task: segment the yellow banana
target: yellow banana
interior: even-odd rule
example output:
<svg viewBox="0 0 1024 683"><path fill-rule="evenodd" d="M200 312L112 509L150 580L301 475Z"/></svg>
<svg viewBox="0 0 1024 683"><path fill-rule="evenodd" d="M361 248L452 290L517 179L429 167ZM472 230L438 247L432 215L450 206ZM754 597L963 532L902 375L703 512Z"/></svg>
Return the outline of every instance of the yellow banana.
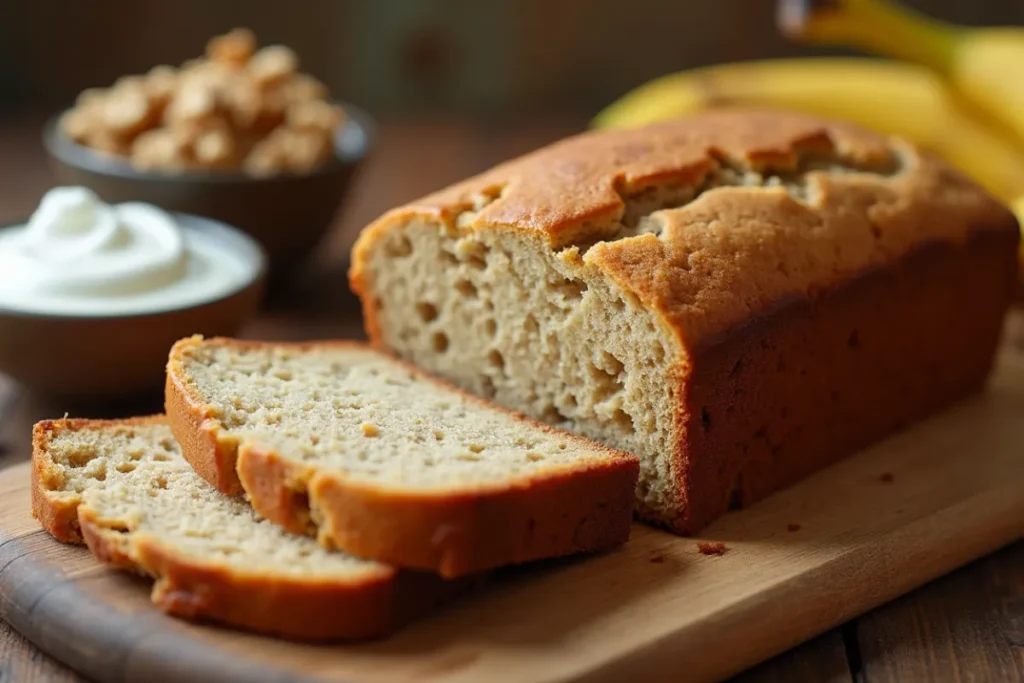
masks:
<svg viewBox="0 0 1024 683"><path fill-rule="evenodd" d="M913 11L891 0L779 0L778 21L783 32L791 37L811 43L852 45L867 50L927 66L947 78L964 97L1014 134L1018 141L1024 143L1024 81L1019 70L1024 69L1024 28L969 28L938 21Z"/></svg>
<svg viewBox="0 0 1024 683"><path fill-rule="evenodd" d="M934 150L973 177L995 195L1009 202L1024 196L1024 155L1012 144L964 111L940 78L927 69L913 65L870 59L807 58L726 64L665 76L638 88L602 111L593 121L596 127L621 127L636 126L723 105L744 105L790 109L843 119L889 134L905 137Z"/></svg>

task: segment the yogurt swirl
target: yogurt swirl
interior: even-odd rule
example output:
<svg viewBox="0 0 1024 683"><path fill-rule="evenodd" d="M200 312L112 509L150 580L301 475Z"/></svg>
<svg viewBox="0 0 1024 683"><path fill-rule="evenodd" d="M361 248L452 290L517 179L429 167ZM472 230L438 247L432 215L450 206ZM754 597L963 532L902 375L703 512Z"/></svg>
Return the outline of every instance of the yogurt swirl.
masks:
<svg viewBox="0 0 1024 683"><path fill-rule="evenodd" d="M12 240L0 254L0 272L5 280L12 277L20 280L19 287L28 293L77 295L120 295L161 288L184 275L187 264L187 254L180 230L167 213L153 206L139 203L108 206L86 188L62 187L49 190L18 239Z"/></svg>
<svg viewBox="0 0 1024 683"><path fill-rule="evenodd" d="M245 284L257 266L213 243L197 230L184 231L172 216L157 207L144 203L106 204L89 189L78 187L57 187L48 192L25 226L0 232L0 306L31 312L82 315L138 313L194 304L213 299Z"/></svg>

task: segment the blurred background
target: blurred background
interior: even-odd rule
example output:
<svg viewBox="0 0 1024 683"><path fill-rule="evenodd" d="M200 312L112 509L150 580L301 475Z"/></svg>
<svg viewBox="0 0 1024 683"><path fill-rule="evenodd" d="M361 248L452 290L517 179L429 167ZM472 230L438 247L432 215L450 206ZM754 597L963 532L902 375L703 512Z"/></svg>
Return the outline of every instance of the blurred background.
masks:
<svg viewBox="0 0 1024 683"><path fill-rule="evenodd" d="M37 134L44 118L69 105L83 88L109 85L122 75L144 73L158 63L177 65L202 53L208 38L238 25L253 29L261 45L280 43L294 48L301 60L301 69L326 82L334 96L369 110L381 123L377 144L340 216L341 229L332 233L333 252L345 254L355 231L382 211L504 159L583 128L596 111L636 85L663 74L705 64L792 55L845 54L842 50L799 46L780 37L774 22L775 3L769 0L719 0L715 2L671 2L667 0L323 0L176 1L102 0L67 2L55 0L3 0L0 11L0 222L22 218L32 209L50 179ZM1024 24L1024 3L1020 0L911 0L908 4L937 17L966 24Z"/></svg>
<svg viewBox="0 0 1024 683"><path fill-rule="evenodd" d="M201 53L208 37L236 26L249 26L262 44L283 43L299 52L304 69L323 80L338 97L356 102L378 115L400 117L418 115L512 117L558 109L591 113L635 85L667 72L718 62L840 51L812 50L786 41L775 31L773 0L717 0L713 2L654 0L290 0L209 1L97 0L70 2L54 0L5 0L0 3L0 105L11 112L27 106L59 106L69 103L82 88L109 84L123 74L144 72L156 64L176 64ZM1024 24L1024 2L1017 0L909 0L906 4L940 18L964 24Z"/></svg>
<svg viewBox="0 0 1024 683"><path fill-rule="evenodd" d="M55 180L54 168L80 168L57 153L48 158L42 142L43 125L89 88L110 86L122 76L144 74L157 65L178 65L203 55L209 39L239 26L252 29L260 46L286 45L299 55L299 69L325 83L334 99L367 111L373 121L368 154L323 180L297 173L280 182L249 178L236 194L217 181L176 173L123 181L117 173L73 176L108 201L150 201L169 210L217 218L254 236L270 253L276 295L237 332L248 337L304 339L362 336L359 308L347 284L348 253L358 232L383 212L508 159L585 129L595 114L627 92L656 77L707 65L798 56L853 55L853 50L802 45L779 34L775 0L719 0L712 2L654 0L179 0L159 2L152 0L0 0L0 226L23 223ZM860 117L898 126L898 133L914 137L919 127L931 131L930 145L959 142L957 153L1000 185L1013 186L1005 198L1016 201L1024 184L1024 158L977 122L972 137L963 135L963 122L942 99L943 85L921 91L934 98L914 101L916 107L876 105L877 73L841 90L836 116L856 109ZM938 19L968 26L1024 25L1024 0L908 0L905 4ZM25 335L5 327L0 309L0 373L20 364ZM809 89L811 104L832 103L837 93L831 72ZM717 103L707 80L690 83L707 102ZM165 346L158 339L153 367L161 381ZM301 256L280 269L274 261L290 248ZM1017 74L999 59L985 74ZM890 83L887 97L898 99L912 89ZM174 338L201 331L183 325ZM292 181L303 188L272 193ZM4 361L5 338L16 351ZM807 84L806 70L794 79ZM0 380L0 419L4 385Z"/></svg>

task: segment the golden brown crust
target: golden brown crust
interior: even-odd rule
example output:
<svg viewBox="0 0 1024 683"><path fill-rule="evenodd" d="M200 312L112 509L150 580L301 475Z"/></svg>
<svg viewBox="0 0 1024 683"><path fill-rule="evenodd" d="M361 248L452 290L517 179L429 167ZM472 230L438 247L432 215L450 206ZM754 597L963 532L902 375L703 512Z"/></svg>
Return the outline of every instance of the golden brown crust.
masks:
<svg viewBox="0 0 1024 683"><path fill-rule="evenodd" d="M106 529L98 521L94 511L83 506L80 512L82 533L91 552L100 560L126 570L140 572L156 579L151 596L154 603L167 613L190 619L206 619L252 631L302 640L357 640L381 637L393 632L403 624L462 592L472 584L468 581L443 581L433 576L408 572L387 572L358 584L320 579L301 579L286 576L238 574L223 566L199 562L174 550L153 537L143 535L132 541L129 553L118 540L117 534Z"/></svg>
<svg viewBox="0 0 1024 683"><path fill-rule="evenodd" d="M210 415L208 407L200 402L181 384L183 375L179 366L180 360L172 350L167 368L165 387L165 410L171 430L181 449L184 457L200 476L219 491L228 495L237 495L243 491L235 471L237 443L229 438L218 438L220 423L214 416Z"/></svg>
<svg viewBox="0 0 1024 683"><path fill-rule="evenodd" d="M362 300L371 342L381 342L366 270L370 252L392 227L418 218L443 222L449 230L524 230L544 235L552 250L597 244L582 254L583 263L604 273L658 314L688 349L712 343L734 326L788 298L834 287L871 265L895 261L922 244L932 242L964 243L969 232L980 230L1008 231L1017 224L1009 210L940 160L902 143L851 125L802 114L764 111L720 110L639 129L592 132L569 138L390 212L366 228L354 248L349 283ZM628 206L649 189L693 187L698 195L650 216L658 222L660 233L617 239ZM795 186L791 194L781 186L731 186L702 191L707 176L719 168L742 172L750 169ZM834 168L817 168L814 163L832 164Z"/></svg>
<svg viewBox="0 0 1024 683"><path fill-rule="evenodd" d="M877 268L813 301L796 300L780 310L750 321L744 328L694 355L688 400L679 414L694 416L685 431L687 439L678 452L680 480L677 484L687 503L673 518L660 520L678 532L695 532L731 508L745 507L981 387L989 373L1006 309L1015 291L1015 237L1006 233L980 232L964 245L928 244L903 259L899 268Z"/></svg>
<svg viewBox="0 0 1024 683"><path fill-rule="evenodd" d="M500 491L427 496L416 492L387 491L375 486L346 480L329 471L309 475L275 453L243 446L238 461L239 473L255 509L293 532L317 533L321 543L401 566L434 571L445 577L463 576L500 566L560 555L604 550L624 543L628 537L634 498L633 485L623 486L623 479L636 480L628 461L582 471L575 470L514 484Z"/></svg>
<svg viewBox="0 0 1024 683"><path fill-rule="evenodd" d="M333 580L323 577L301 577L263 573L242 574L223 565L184 555L154 536L139 532L120 532L79 497L56 505L45 495L50 490L44 487L49 437L62 430L101 429L166 422L163 416L123 420L55 420L38 423L34 431L33 478L33 510L46 530L62 541L86 544L99 561L156 578L152 601L167 613L191 619L206 619L252 631L305 640L351 640L381 637L471 587L475 580L445 581L431 575L398 571L382 565L380 571L367 573L360 579ZM73 525L69 523L68 515L76 517Z"/></svg>
<svg viewBox="0 0 1024 683"><path fill-rule="evenodd" d="M606 462L585 469L567 468L472 491L443 493L383 488L348 479L342 473L296 464L264 444L232 435L218 424L210 430L214 440L184 438L181 447L195 449L185 457L202 473L216 460L220 438L236 444L236 473L255 510L267 518L297 533L315 533L324 545L404 567L434 571L450 579L507 564L572 553L603 550L625 542L628 537L635 484L640 470L636 457L569 434L565 437L608 455ZM174 416L172 410L186 410L208 416L210 410L188 385L182 354L200 344L219 344L242 348L256 346L261 342L192 338L179 341L172 350L169 371L180 375L167 383L168 391L187 393L187 397L167 395L167 405L172 425L194 425L198 421L189 415ZM482 407L500 410L549 434L558 430L497 406L426 374L406 362L388 357L415 375L428 379ZM353 341L286 344L299 349L323 346L367 348Z"/></svg>

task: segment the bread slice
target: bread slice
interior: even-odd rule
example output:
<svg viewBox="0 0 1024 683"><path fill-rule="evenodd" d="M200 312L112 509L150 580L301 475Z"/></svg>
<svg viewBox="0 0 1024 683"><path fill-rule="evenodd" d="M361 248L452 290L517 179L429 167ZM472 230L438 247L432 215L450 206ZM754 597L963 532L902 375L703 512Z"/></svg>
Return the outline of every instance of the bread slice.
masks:
<svg viewBox="0 0 1024 683"><path fill-rule="evenodd" d="M450 578L513 563L614 547L628 538L638 466L636 458L537 423L478 399L386 355L354 342L283 344L195 338L179 341L170 352L165 403L172 428L195 470L223 492L245 490L255 510L292 531L316 534L322 544L400 566L430 570Z"/></svg>
<svg viewBox="0 0 1024 683"><path fill-rule="evenodd" d="M409 618L456 593L464 582L449 582L432 575L401 572L392 567L324 549L308 537L291 534L257 516L243 500L221 495L199 478L185 462L163 416L118 421L60 420L39 422L33 432L32 502L34 515L58 541L86 544L100 561L157 578L151 598L164 611L182 617L203 618L254 631L302 639L360 639L385 635Z"/></svg>

